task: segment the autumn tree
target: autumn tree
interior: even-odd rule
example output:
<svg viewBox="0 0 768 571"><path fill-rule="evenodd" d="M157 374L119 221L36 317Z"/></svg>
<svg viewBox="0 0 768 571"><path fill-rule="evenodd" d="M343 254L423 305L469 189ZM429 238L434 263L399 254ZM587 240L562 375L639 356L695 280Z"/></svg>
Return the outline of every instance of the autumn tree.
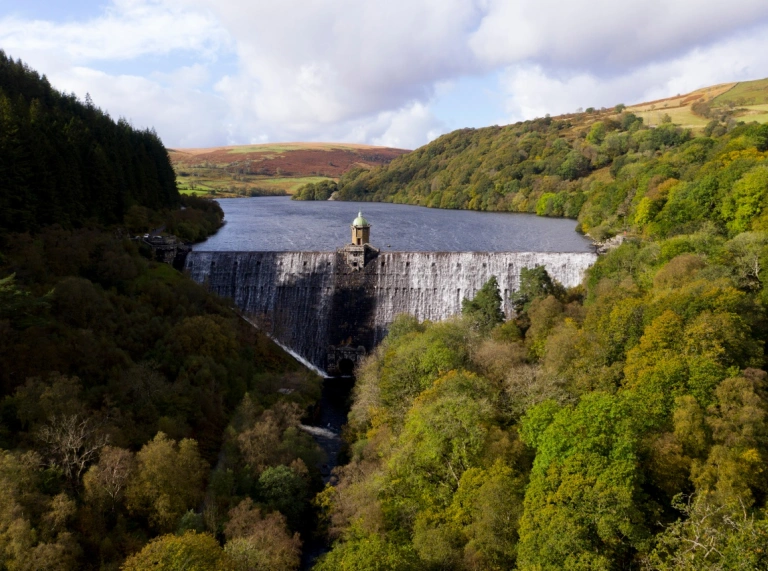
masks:
<svg viewBox="0 0 768 571"><path fill-rule="evenodd" d="M234 439L245 468L252 476L257 477L268 467L283 464L287 465L299 457L308 465L313 465L321 461L316 444L311 437L299 429L302 411L296 403L278 403L261 413L255 412L252 398L247 394L236 412L231 428L236 435Z"/></svg>
<svg viewBox="0 0 768 571"><path fill-rule="evenodd" d="M264 514L249 498L244 500L229 512L229 519L224 529L227 540L224 549L232 560L237 571L291 571L297 569L300 563L301 541L297 532L291 535L287 528L287 521L285 516L278 512Z"/></svg>
<svg viewBox="0 0 768 571"><path fill-rule="evenodd" d="M0 567L7 569L53 569L64 571L79 569L81 550L70 527L76 512L76 502L64 492L49 497L42 492L43 476L41 469L41 458L34 452L18 454L0 450Z"/></svg>
<svg viewBox="0 0 768 571"><path fill-rule="evenodd" d="M108 442L108 435L104 433L102 428L92 418L75 414L52 417L46 424L39 427L36 432L36 437L43 445L49 465L60 468L68 481L74 485L79 482L81 476L92 462L96 460L100 452Z"/></svg>
<svg viewBox="0 0 768 571"><path fill-rule="evenodd" d="M171 534L161 536L153 540L139 552L129 557L121 567L121 571L145 571L149 570L166 571L209 571L213 570L234 571L235 567L230 559L225 553L215 538L208 534L188 532L180 536Z"/></svg>
<svg viewBox="0 0 768 571"><path fill-rule="evenodd" d="M123 501L127 484L135 468L135 462L134 455L129 451L118 447L106 446L101 450L98 463L91 466L83 479L86 499L105 509L113 509Z"/></svg>
<svg viewBox="0 0 768 571"><path fill-rule="evenodd" d="M170 439L160 431L152 441L146 444L136 455L136 470L128 482L126 493L127 506L131 512L145 515L152 526L160 530L169 530L174 528L183 514L188 510L197 506L203 495L208 466L201 458L194 440L184 439L177 443Z"/></svg>
<svg viewBox="0 0 768 571"><path fill-rule="evenodd" d="M751 513L745 508L736 512L718 505L699 495L686 498L680 497L674 502L682 517L668 526L656 539L656 545L648 559L648 568L657 571L717 571L725 569L739 570L758 569L765 567L768 557L768 521Z"/></svg>
<svg viewBox="0 0 768 571"><path fill-rule="evenodd" d="M700 497L725 510L729 509L738 514L754 505L755 497L763 497L768 490L768 480L761 467L768 454L768 429L765 424L768 417L768 385L765 372L749 368L743 376L726 379L715 389L715 402L707 409L706 424L711 433L712 445L704 462L694 462L691 475Z"/></svg>

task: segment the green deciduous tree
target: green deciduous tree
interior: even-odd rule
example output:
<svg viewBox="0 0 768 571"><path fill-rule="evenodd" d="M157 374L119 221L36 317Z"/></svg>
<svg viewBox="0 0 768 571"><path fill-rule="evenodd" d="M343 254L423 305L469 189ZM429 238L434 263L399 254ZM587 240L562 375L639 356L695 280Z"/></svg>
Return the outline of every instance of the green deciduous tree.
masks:
<svg viewBox="0 0 768 571"><path fill-rule="evenodd" d="M579 152L574 150L569 152L564 161L561 165L558 172L564 179L573 180L579 178L587 174L590 169L590 161L583 155Z"/></svg>
<svg viewBox="0 0 768 571"><path fill-rule="evenodd" d="M634 551L642 546L649 536L642 500L642 474L639 469L638 438L627 404L619 397L596 392L585 396L575 408L560 408L550 402L533 407L523 420L521 435L526 443L536 448L537 454L525 497L524 510L520 525L518 568L551 570L570 568L607 569L631 560Z"/></svg>
<svg viewBox="0 0 768 571"><path fill-rule="evenodd" d="M605 123L601 121L596 121L592 126L589 132L586 137L587 141L593 144L598 145L602 143L607 133L607 129Z"/></svg>
<svg viewBox="0 0 768 571"><path fill-rule="evenodd" d="M403 515L415 510L424 510L447 505L464 472L478 462L490 436L490 420L493 415L493 401L496 397L494 387L485 379L463 371L453 371L441 377L418 397L409 412L389 464L390 478L389 505Z"/></svg>
<svg viewBox="0 0 768 571"><path fill-rule="evenodd" d="M376 380L378 395L386 415L398 421L402 419L413 398L429 386L441 375L463 366L467 361L467 345L468 333L466 324L455 320L430 324L421 332L417 330L395 338L392 343L387 342L383 347L383 357L380 364L379 374Z"/></svg>
<svg viewBox="0 0 768 571"><path fill-rule="evenodd" d="M721 213L732 235L749 230L752 222L768 207L768 167L762 166L757 166L744 175L740 180L733 185L733 189L721 206Z"/></svg>
<svg viewBox="0 0 768 571"><path fill-rule="evenodd" d="M306 468L302 461L298 460L290 467L283 465L266 468L259 477L258 482L259 497L270 509L277 510L285 516L293 529L299 527L303 515L308 506L308 488Z"/></svg>
<svg viewBox="0 0 768 571"><path fill-rule="evenodd" d="M461 534L465 543L463 547L463 561L468 569L480 568L492 570L513 569L516 561L519 523L523 510L524 478L511 467L504 464L502 460L497 460L493 465L485 469L472 467L463 474L449 510L450 518Z"/></svg>
<svg viewBox="0 0 768 571"><path fill-rule="evenodd" d="M334 549L322 558L314 568L318 571L415 571L423 567L411 546L407 545L397 544L390 542L376 534L359 534L334 546Z"/></svg>

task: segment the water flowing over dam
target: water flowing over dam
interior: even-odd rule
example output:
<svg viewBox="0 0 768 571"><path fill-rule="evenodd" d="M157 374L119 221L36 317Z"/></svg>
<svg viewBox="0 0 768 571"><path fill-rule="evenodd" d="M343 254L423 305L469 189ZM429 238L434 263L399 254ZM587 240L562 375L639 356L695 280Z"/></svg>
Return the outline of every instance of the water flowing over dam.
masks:
<svg viewBox="0 0 768 571"><path fill-rule="evenodd" d="M356 363L382 340L396 315L409 312L420 320L439 320L460 313L462 298L472 298L492 275L498 280L507 316L512 314L508 294L518 288L521 269L544 265L551 277L567 287L578 285L597 257L594 253L496 252L380 252L367 246L357 248L348 246L335 252L192 252L187 256L185 269L195 281L206 284L211 291L232 299L248 318L283 344L319 368L332 374L349 374Z"/></svg>

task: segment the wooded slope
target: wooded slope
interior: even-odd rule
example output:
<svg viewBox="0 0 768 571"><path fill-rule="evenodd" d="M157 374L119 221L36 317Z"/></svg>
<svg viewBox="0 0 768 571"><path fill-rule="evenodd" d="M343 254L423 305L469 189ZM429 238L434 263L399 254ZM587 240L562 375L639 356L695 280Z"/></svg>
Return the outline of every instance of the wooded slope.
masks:
<svg viewBox="0 0 768 571"><path fill-rule="evenodd" d="M82 103L73 95L66 95L53 88L46 78L0 51L0 230L27 230L54 223L78 227L87 221L120 222L130 205L139 205L157 209L180 204L174 174L167 152L157 135L151 130L139 131L123 119L116 122L87 99Z"/></svg>
<svg viewBox="0 0 768 571"><path fill-rule="evenodd" d="M636 219L644 224L659 213L668 196L664 188L658 196L649 180L662 169L677 181L688 183L703 173L700 167L726 150L741 151L751 147L763 153L768 126L737 121L728 110L707 106L704 110L713 117L699 134L675 125L671 117L652 129L636 114L619 105L614 110L601 110L553 118L543 118L507 126L454 131L382 167L370 170L352 170L339 180L336 198L344 200L369 200L417 204L431 207L535 213L541 215L577 218L583 230L598 239L630 229ZM710 216L702 210L720 208L711 201L723 202L734 189L724 182L715 194L698 202L698 218ZM693 185L683 184L672 197L678 201L684 193L696 192ZM723 211L712 220L726 225L731 215ZM649 214L645 209L650 201L654 201L654 212ZM718 167L709 165L707 173ZM645 196L649 199L639 206ZM312 194L300 191L301 196Z"/></svg>

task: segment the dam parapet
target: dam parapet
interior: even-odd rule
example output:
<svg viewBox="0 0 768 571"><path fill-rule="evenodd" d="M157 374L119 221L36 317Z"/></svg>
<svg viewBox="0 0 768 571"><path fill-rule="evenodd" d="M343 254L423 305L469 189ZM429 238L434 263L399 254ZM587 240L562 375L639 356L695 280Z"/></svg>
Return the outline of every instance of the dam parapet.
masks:
<svg viewBox="0 0 768 571"><path fill-rule="evenodd" d="M396 315L408 312L419 319L436 321L460 313L462 298L472 298L491 276L497 277L502 296L504 313L509 317L513 314L508 294L518 289L521 269L543 265L551 277L568 288L580 284L586 271L598 257L592 253L491 252L381 252L367 244L351 244L334 252L191 252L186 259L185 269L192 278L219 295L230 298L258 326L319 368L335 375L348 374L350 363L354 366L383 339Z"/></svg>

